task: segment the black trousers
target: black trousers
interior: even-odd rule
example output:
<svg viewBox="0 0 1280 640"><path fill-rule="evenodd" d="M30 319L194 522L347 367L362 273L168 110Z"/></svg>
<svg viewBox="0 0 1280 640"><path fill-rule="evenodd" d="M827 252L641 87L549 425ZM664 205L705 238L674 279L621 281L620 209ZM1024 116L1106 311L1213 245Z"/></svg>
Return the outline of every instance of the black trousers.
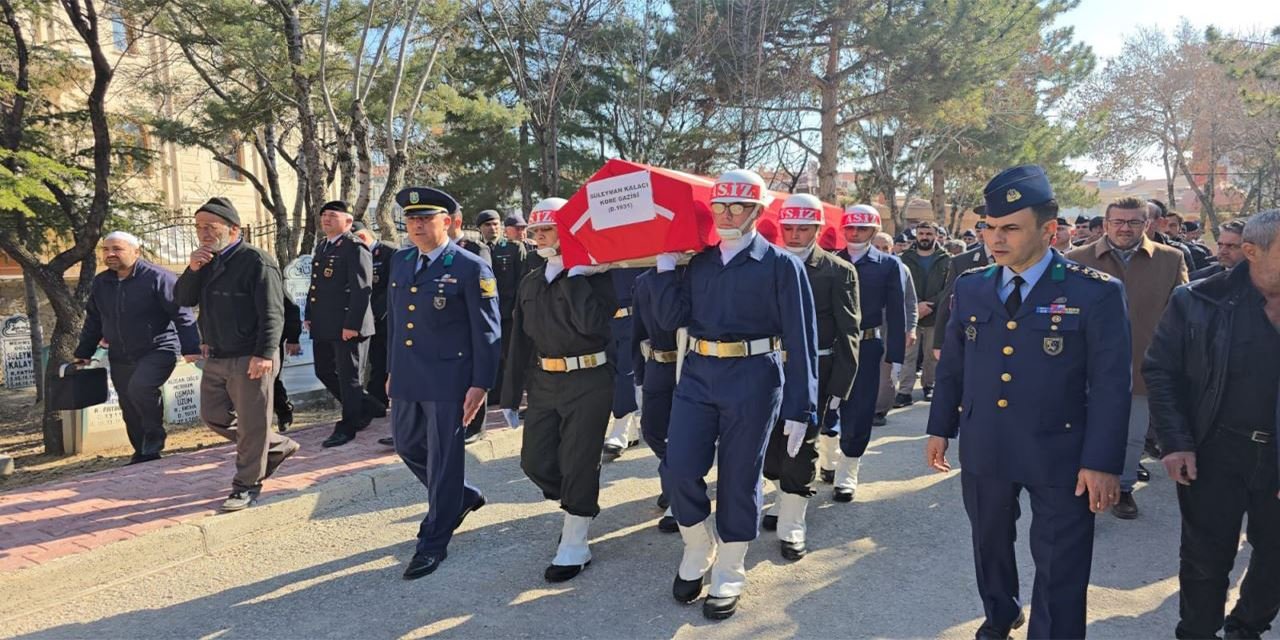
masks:
<svg viewBox="0 0 1280 640"><path fill-rule="evenodd" d="M355 430L361 425L365 415L365 393L360 381L360 376L369 343L365 337L351 340L313 341L315 374L324 386L342 405L342 418L335 429L354 434Z"/></svg>
<svg viewBox="0 0 1280 640"><path fill-rule="evenodd" d="M598 500L602 449L612 403L613 371L609 365L595 368L564 373L550 373L535 369L530 372L528 388L529 393L521 453L521 467L548 499L559 501L563 510L576 516L595 517L600 511Z"/></svg>
<svg viewBox="0 0 1280 640"><path fill-rule="evenodd" d="M110 363L110 374L126 426L127 435L134 450L134 455L158 455L164 448L166 437L163 421L163 401L161 388L176 367L176 355L168 351L152 351L133 360L111 358Z"/></svg>
<svg viewBox="0 0 1280 640"><path fill-rule="evenodd" d="M1180 587L1180 621L1175 632L1178 638L1213 638L1223 627L1230 573L1237 553L1243 517L1248 516L1247 539L1252 547L1250 562L1241 587L1239 600L1225 622L1227 628L1242 628L1260 633L1267 630L1280 609L1280 500L1278 496L1276 445L1255 443L1245 437L1219 430L1198 447L1196 455L1197 477L1189 486L1177 486L1182 522L1179 577Z"/></svg>
<svg viewBox="0 0 1280 640"><path fill-rule="evenodd" d="M497 378L487 397L487 402L491 405L495 406L499 404L502 396L502 386L505 375L505 371L509 341L509 337L513 330L511 317L501 319L500 323L501 327L501 352Z"/></svg>
<svg viewBox="0 0 1280 640"><path fill-rule="evenodd" d="M365 389L368 396L385 406L388 402L386 391L388 351L386 338L387 334L386 319L375 323L375 333L369 340L368 360L369 364L369 374Z"/></svg>
<svg viewBox="0 0 1280 640"><path fill-rule="evenodd" d="M809 426L806 436L794 458L788 455L787 450L788 436L784 434L783 422L779 422L772 431L766 452L763 473L764 477L778 484L781 492L807 497L812 496L815 492L812 487L816 474L816 462L818 457L816 443L820 427L824 423L830 396L823 396L819 407L817 424Z"/></svg>
<svg viewBox="0 0 1280 640"><path fill-rule="evenodd" d="M288 392L282 380L282 374L284 366L285 354L282 346L280 353L281 366L277 367L274 380L273 403L273 409L278 419L284 415L292 412L293 407L288 396Z"/></svg>

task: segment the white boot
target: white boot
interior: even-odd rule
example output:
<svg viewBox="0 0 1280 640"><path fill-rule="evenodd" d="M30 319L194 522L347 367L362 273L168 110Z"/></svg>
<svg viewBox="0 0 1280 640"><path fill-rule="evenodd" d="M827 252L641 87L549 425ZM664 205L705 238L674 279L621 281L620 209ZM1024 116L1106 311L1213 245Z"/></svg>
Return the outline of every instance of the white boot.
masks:
<svg viewBox="0 0 1280 640"><path fill-rule="evenodd" d="M710 589L708 594L710 598L732 598L740 595L745 587L746 579L745 557L749 542L720 542L716 558L711 570L712 576Z"/></svg>
<svg viewBox="0 0 1280 640"><path fill-rule="evenodd" d="M858 473L861 459L840 455L835 474L833 498L839 502L849 502L853 501L858 481Z"/></svg>
<svg viewBox="0 0 1280 640"><path fill-rule="evenodd" d="M627 431L630 414L621 418L610 418L610 422L604 443L604 448L607 453L615 452L619 453L627 448Z"/></svg>
<svg viewBox="0 0 1280 640"><path fill-rule="evenodd" d="M702 522L691 527L680 526L679 530L684 544L682 559L678 571L678 577L682 580L689 581L696 580L700 581L714 563L717 555L717 546L712 519L709 517Z"/></svg>
<svg viewBox="0 0 1280 640"><path fill-rule="evenodd" d="M822 471L834 471L840 454L838 449L839 441L839 436L820 435L817 448L818 449L819 467Z"/></svg>
<svg viewBox="0 0 1280 640"><path fill-rule="evenodd" d="M776 503L777 509L777 529L776 533L778 540L786 542L801 543L805 542L806 524L806 511L809 500L805 497L793 494L782 493Z"/></svg>
<svg viewBox="0 0 1280 640"><path fill-rule="evenodd" d="M566 566L585 565L591 561L591 555L588 541L591 518L565 513L561 537L556 555L552 562L553 565Z"/></svg>

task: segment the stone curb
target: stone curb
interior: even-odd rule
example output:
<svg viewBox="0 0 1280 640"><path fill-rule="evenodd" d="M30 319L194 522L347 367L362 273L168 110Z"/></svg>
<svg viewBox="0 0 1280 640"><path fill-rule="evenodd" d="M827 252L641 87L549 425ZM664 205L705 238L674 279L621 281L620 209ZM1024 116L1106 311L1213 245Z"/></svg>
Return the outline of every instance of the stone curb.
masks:
<svg viewBox="0 0 1280 640"><path fill-rule="evenodd" d="M352 503L384 497L405 490L415 490L420 484L406 467L397 462L325 481L299 492L268 498L244 511L211 515L69 556L0 576L0 622L41 609L51 607L70 597L159 571L228 548L251 536L313 519ZM520 432L504 428L490 431L485 439L468 447L467 451L470 464L484 464L517 454L520 447Z"/></svg>

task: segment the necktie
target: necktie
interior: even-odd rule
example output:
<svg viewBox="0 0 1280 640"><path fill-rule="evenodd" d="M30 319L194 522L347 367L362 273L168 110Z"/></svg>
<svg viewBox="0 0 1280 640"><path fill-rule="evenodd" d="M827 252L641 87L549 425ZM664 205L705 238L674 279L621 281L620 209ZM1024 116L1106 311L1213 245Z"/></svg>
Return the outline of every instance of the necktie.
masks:
<svg viewBox="0 0 1280 640"><path fill-rule="evenodd" d="M415 274L420 272L425 269L429 266L430 258L425 255L421 255L418 261L418 265Z"/></svg>
<svg viewBox="0 0 1280 640"><path fill-rule="evenodd" d="M1015 275L1011 281L1014 286L1013 290L1005 300L1005 308L1010 317L1014 317L1021 305L1023 300L1021 288L1025 281L1021 276Z"/></svg>

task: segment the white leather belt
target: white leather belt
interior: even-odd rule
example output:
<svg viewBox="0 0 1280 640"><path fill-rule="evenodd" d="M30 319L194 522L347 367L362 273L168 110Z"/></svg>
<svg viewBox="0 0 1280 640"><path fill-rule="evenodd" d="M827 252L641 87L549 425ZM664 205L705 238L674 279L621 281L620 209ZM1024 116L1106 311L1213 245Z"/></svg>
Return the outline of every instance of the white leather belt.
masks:
<svg viewBox="0 0 1280 640"><path fill-rule="evenodd" d="M860 334L862 339L866 340L869 339L882 339L881 326L868 329L862 330Z"/></svg>
<svg viewBox="0 0 1280 640"><path fill-rule="evenodd" d="M642 357L646 360L651 360L660 363L667 364L676 363L678 356L678 351L674 350L666 351L653 349L650 341L647 339L641 341L641 346Z"/></svg>
<svg viewBox="0 0 1280 640"><path fill-rule="evenodd" d="M820 357L833 355L833 349L827 348L829 349L819 349L816 354Z"/></svg>
<svg viewBox="0 0 1280 640"><path fill-rule="evenodd" d="M577 370L596 368L607 363L607 354L603 352L578 356L558 358L547 358L539 357L539 366L543 371L552 372L569 372Z"/></svg>
<svg viewBox="0 0 1280 640"><path fill-rule="evenodd" d="M722 358L737 358L761 355L781 350L781 339L776 338L763 338L747 341L718 342L694 338L690 338L689 351L704 356Z"/></svg>

